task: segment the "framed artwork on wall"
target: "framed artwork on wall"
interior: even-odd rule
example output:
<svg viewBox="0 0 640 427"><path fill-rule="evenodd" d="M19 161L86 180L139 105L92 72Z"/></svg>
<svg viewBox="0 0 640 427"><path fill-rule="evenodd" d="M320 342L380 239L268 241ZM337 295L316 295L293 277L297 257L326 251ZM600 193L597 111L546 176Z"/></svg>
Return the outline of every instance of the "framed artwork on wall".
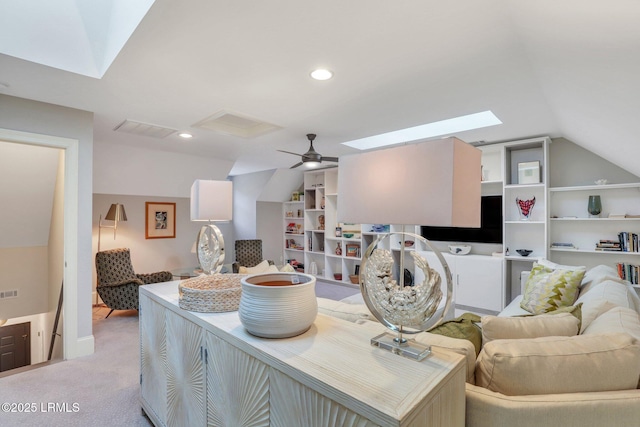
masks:
<svg viewBox="0 0 640 427"><path fill-rule="evenodd" d="M176 238L176 203L158 202L146 202L145 205L146 209L145 222L145 239L166 238Z"/></svg>
<svg viewBox="0 0 640 427"><path fill-rule="evenodd" d="M529 162L524 162L518 163L518 184L537 184L541 182L540 165L540 161L533 161Z"/></svg>

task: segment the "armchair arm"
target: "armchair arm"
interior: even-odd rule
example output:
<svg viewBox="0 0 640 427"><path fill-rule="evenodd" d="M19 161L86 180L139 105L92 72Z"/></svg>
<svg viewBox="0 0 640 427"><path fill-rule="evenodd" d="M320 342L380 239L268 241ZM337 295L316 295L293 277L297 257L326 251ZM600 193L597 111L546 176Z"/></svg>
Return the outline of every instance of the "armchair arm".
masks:
<svg viewBox="0 0 640 427"><path fill-rule="evenodd" d="M150 284L163 282L172 281L173 277L172 273L168 271L162 271L153 273L145 274L135 274L144 284Z"/></svg>
<svg viewBox="0 0 640 427"><path fill-rule="evenodd" d="M98 284L98 287L115 287L127 285L132 284L138 285L143 285L144 283L139 279L127 279L122 281L109 283L102 283Z"/></svg>

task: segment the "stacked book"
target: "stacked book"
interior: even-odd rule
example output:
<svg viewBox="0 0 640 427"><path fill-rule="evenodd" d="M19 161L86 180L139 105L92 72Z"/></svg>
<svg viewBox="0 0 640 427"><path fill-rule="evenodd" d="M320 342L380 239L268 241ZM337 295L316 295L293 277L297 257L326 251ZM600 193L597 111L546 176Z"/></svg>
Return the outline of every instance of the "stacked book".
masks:
<svg viewBox="0 0 640 427"><path fill-rule="evenodd" d="M578 248L572 243L557 242L553 242L551 245L551 248L556 249L572 249L574 250Z"/></svg>
<svg viewBox="0 0 640 427"><path fill-rule="evenodd" d="M598 251L622 251L621 241L617 240L600 240L596 245L595 250Z"/></svg>
<svg viewBox="0 0 640 427"><path fill-rule="evenodd" d="M617 266L619 276L625 280L629 281L632 285L637 285L640 272L640 266L637 265L633 265L625 263L618 263Z"/></svg>
<svg viewBox="0 0 640 427"><path fill-rule="evenodd" d="M621 248L622 252L638 252L639 248L638 243L638 234L630 232L620 232L618 235Z"/></svg>

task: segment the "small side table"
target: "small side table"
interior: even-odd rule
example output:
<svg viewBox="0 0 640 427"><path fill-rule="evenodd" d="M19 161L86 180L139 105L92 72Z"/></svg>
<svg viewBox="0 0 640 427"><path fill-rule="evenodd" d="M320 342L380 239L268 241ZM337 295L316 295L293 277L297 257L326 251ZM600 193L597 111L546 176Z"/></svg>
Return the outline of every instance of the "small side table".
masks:
<svg viewBox="0 0 640 427"><path fill-rule="evenodd" d="M203 271L196 267L192 267L190 268L183 268L170 270L170 272L174 277L176 279L183 280L199 276Z"/></svg>

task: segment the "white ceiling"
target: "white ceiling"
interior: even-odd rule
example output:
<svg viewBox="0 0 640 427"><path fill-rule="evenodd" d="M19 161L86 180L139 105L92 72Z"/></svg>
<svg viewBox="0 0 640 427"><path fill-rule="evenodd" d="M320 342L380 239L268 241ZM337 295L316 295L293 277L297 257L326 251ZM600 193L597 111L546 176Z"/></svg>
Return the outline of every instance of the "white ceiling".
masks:
<svg viewBox="0 0 640 427"><path fill-rule="evenodd" d="M340 142L491 109L504 124L456 135L466 141L500 141L542 135L563 136L639 176L640 144L634 143L640 132L640 2L629 0L605 2L593 0L538 1L498 0L404 0L400 2L364 0L310 2L290 0L254 1L191 0L184 2L157 0L101 79L89 77L0 54L0 82L10 85L2 93L95 112L95 144L120 144L234 160L233 174L290 166L299 160L276 149L304 153L308 146L305 133L316 133L315 149L326 156L337 156L355 151ZM277 125L283 129L252 139L228 136L191 126L221 110L230 110ZM194 138L186 142L175 135L160 139L112 131L125 119L193 132ZM309 79L309 72L320 65L336 72L332 80L320 82Z"/></svg>

